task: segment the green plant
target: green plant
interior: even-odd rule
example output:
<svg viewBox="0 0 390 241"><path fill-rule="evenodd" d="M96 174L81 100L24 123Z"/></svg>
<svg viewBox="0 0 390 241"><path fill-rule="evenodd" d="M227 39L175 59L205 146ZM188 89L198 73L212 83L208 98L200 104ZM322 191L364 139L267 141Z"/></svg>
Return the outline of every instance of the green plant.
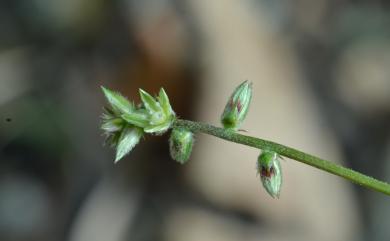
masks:
<svg viewBox="0 0 390 241"><path fill-rule="evenodd" d="M101 127L107 137L106 142L116 149L116 155L115 162L117 162L132 150L145 133L160 135L172 129L170 141L170 151L172 158L182 164L187 162L191 154L193 143L193 135L200 132L233 142L256 148L262 150L257 161L257 170L263 185L267 192L274 198L279 198L282 181L282 174L280 160L282 156L292 159L347 179L355 183L385 194L390 195L390 185L386 183L334 163L286 146L270 141L236 133L238 128L245 118L248 111L252 96L252 84L246 81L235 89L228 101L221 117L222 128L217 127L207 124L186 120L178 119L172 109L167 95L163 88L159 91L159 95L155 98L140 88L140 94L142 103L136 106L120 94L103 87L101 87L110 105L103 114Z"/></svg>

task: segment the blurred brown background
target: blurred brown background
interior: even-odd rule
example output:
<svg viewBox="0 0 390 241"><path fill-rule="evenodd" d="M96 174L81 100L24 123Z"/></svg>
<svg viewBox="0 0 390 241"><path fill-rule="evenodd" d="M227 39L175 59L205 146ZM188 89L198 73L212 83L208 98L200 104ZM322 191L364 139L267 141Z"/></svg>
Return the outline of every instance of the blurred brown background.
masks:
<svg viewBox="0 0 390 241"><path fill-rule="evenodd" d="M387 196L364 189L339 178L290 160L283 161L284 183L280 200L273 200L263 191L255 169L255 162L259 151L199 134L190 162L183 167L171 160L168 151L167 136L145 138L134 151L117 165L113 164L114 152L104 145L99 126L102 106L106 104L100 89L102 85L118 90L131 99L137 100L138 87L154 93L162 86L167 90L176 113L181 117L219 125L219 116L231 91L246 78L254 83L254 97L250 112L243 126L252 135L280 142L337 162L383 180L390 181L390 3L386 1L308 0L213 0L137 0L28 0L3 0L0 6L0 241L86 241L116 241L129 240L133 241L328 240L386 241L390 239L390 200Z"/></svg>

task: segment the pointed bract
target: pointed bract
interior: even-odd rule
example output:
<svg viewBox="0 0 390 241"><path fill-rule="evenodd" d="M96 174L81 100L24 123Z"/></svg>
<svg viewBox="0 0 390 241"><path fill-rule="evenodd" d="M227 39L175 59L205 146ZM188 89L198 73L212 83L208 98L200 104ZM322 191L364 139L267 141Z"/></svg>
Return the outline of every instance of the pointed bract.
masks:
<svg viewBox="0 0 390 241"><path fill-rule="evenodd" d="M140 96L143 103L146 109L150 112L156 112L161 111L161 109L160 105L150 94L145 91L141 89L139 89Z"/></svg>
<svg viewBox="0 0 390 241"><path fill-rule="evenodd" d="M114 112L124 114L122 113L127 113L131 112L134 108L134 106L124 97L120 94L102 86L101 87L107 100L110 104L114 111Z"/></svg>
<svg viewBox="0 0 390 241"><path fill-rule="evenodd" d="M117 146L116 156L115 163L116 163L126 155L133 149L135 145L137 145L143 135L143 131L139 128L133 127L128 127L123 130L119 139Z"/></svg>
<svg viewBox="0 0 390 241"><path fill-rule="evenodd" d="M161 88L159 94L158 100L165 114L165 115L169 115L174 114L173 110L172 110L168 96L163 88Z"/></svg>

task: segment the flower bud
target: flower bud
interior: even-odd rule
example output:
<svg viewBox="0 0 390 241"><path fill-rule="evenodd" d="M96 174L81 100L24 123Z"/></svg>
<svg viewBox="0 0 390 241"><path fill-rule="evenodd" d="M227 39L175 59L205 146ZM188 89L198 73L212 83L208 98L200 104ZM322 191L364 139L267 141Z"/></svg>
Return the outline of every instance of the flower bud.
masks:
<svg viewBox="0 0 390 241"><path fill-rule="evenodd" d="M183 128L177 129L176 128L172 130L171 136L169 141L170 147L170 153L172 158L178 162L182 164L185 164L188 160L191 154L194 141L193 134L193 133Z"/></svg>
<svg viewBox="0 0 390 241"><path fill-rule="evenodd" d="M154 98L149 94L140 88L140 96L144 107L148 114L148 126L141 126L144 130L147 133L162 134L168 130L172 125L172 124L175 119L175 114L170 104L169 99L166 93L162 87L157 98Z"/></svg>
<svg viewBox="0 0 390 241"><path fill-rule="evenodd" d="M274 198L279 198L282 182L282 174L280 162L280 156L276 152L270 151L263 151L260 155L257 162L257 169L261 179L263 185L267 192Z"/></svg>
<svg viewBox="0 0 390 241"><path fill-rule="evenodd" d="M245 118L247 114L251 100L252 96L252 83L245 81L237 87L229 99L227 104L221 117L221 122L225 129L234 129L234 130L238 129L241 124Z"/></svg>

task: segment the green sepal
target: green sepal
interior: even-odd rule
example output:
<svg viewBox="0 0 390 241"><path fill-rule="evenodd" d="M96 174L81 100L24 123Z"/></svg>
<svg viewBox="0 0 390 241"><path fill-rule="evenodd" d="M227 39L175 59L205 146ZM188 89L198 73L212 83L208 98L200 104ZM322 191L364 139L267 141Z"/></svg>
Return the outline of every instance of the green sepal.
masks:
<svg viewBox="0 0 390 241"><path fill-rule="evenodd" d="M163 134L171 127L172 123L171 122L167 122L160 125L155 126L153 125L143 128L146 133L153 133L159 135Z"/></svg>
<svg viewBox="0 0 390 241"><path fill-rule="evenodd" d="M149 124L149 116L147 112L140 110L138 110L136 111L131 112L133 113L123 114L121 117L128 123L138 127L144 128L148 126Z"/></svg>
<svg viewBox="0 0 390 241"><path fill-rule="evenodd" d="M163 110L164 114L168 116L173 114L174 116L174 113L171 107L170 102L168 96L163 88L161 88L159 93L158 100Z"/></svg>
<svg viewBox="0 0 390 241"><path fill-rule="evenodd" d="M115 114L120 114L132 112L134 109L134 105L131 103L124 97L119 93L113 91L109 89L102 86L101 87L105 96L107 100L110 104Z"/></svg>
<svg viewBox="0 0 390 241"><path fill-rule="evenodd" d="M155 112L150 114L149 122L150 126L156 126L161 125L167 122L167 116L161 111L157 112Z"/></svg>
<svg viewBox="0 0 390 241"><path fill-rule="evenodd" d="M233 129L233 130L237 128L238 126L237 111L235 108L233 111L227 112L224 114L221 120L221 121L223 125L224 129Z"/></svg>
<svg viewBox="0 0 390 241"><path fill-rule="evenodd" d="M160 105L150 94L145 91L141 89L139 89L140 96L143 103L146 109L151 113L155 112L159 112L161 109Z"/></svg>
<svg viewBox="0 0 390 241"><path fill-rule="evenodd" d="M116 147L116 156L115 163L116 163L126 155L138 144L140 140L143 135L143 133L142 129L135 127L127 127L122 130L122 131Z"/></svg>

